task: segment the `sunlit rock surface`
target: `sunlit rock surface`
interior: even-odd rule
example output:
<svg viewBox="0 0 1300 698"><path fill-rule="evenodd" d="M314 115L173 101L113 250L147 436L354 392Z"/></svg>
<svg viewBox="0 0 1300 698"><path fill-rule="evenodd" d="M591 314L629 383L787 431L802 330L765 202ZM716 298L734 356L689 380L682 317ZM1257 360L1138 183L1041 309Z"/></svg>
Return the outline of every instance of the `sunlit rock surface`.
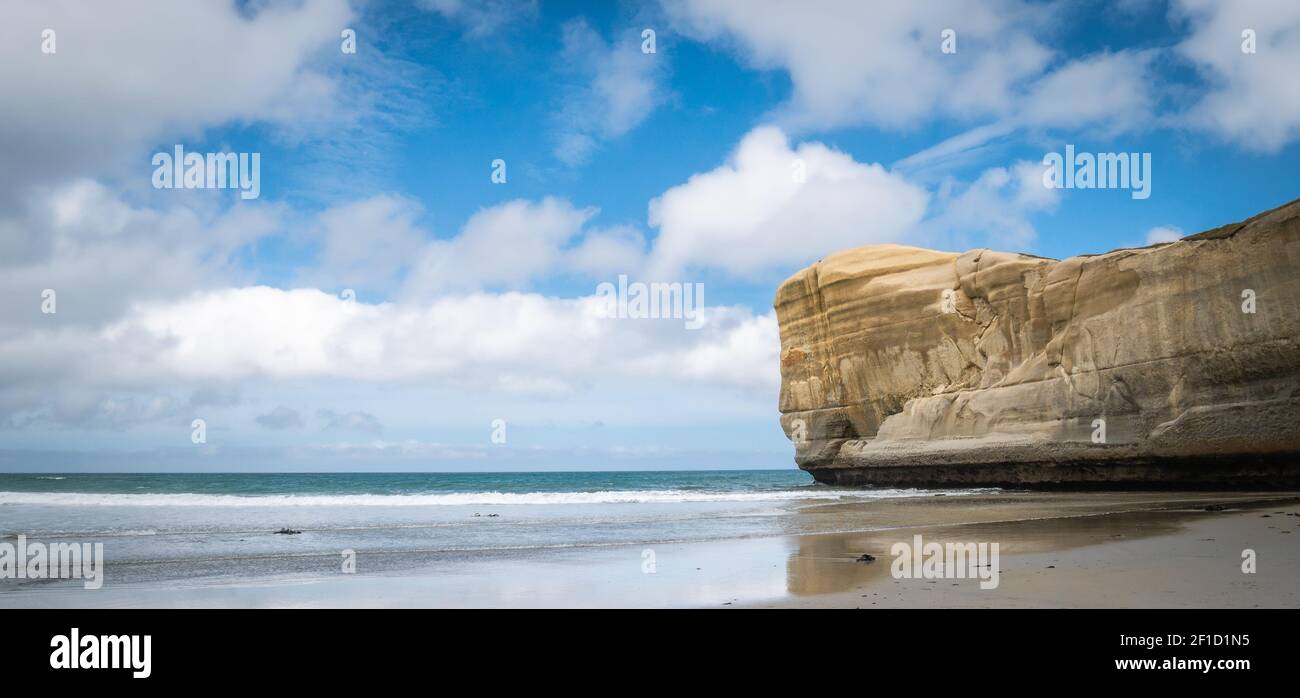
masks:
<svg viewBox="0 0 1300 698"><path fill-rule="evenodd" d="M1300 486L1300 200L1251 219L1169 243L1059 260L980 249L958 254L894 245L873 245L836 253L794 275L779 287L775 300L781 335L781 424L795 445L796 462L821 482L848 485L962 486L967 485L1261 487Z"/></svg>

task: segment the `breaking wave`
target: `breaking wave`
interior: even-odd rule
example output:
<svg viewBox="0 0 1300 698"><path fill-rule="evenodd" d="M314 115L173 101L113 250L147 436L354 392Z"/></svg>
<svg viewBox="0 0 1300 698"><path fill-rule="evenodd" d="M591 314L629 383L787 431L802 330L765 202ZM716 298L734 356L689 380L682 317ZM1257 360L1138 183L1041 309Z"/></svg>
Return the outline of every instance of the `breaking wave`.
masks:
<svg viewBox="0 0 1300 698"><path fill-rule="evenodd" d="M104 493L0 492L0 505L184 507L262 507L453 506L603 504L776 501L830 501L842 499L875 499L932 495L926 490L904 489L848 490L810 487L803 489L739 492L721 492L678 490L630 490L514 493L493 491L449 493L301 495L250 495L171 493L138 494Z"/></svg>

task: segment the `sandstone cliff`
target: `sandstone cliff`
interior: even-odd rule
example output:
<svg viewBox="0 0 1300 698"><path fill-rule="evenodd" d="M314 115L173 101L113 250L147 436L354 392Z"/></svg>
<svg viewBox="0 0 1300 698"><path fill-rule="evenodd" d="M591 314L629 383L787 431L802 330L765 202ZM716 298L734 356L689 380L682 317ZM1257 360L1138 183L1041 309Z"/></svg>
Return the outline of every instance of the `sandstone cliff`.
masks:
<svg viewBox="0 0 1300 698"><path fill-rule="evenodd" d="M1057 260L980 249L958 254L894 245L876 245L835 253L784 281L774 298L781 336L781 424L795 445L796 462L823 483L933 486L987 484L1229 487L1300 486L1300 206L1300 200L1254 218L1170 243Z"/></svg>

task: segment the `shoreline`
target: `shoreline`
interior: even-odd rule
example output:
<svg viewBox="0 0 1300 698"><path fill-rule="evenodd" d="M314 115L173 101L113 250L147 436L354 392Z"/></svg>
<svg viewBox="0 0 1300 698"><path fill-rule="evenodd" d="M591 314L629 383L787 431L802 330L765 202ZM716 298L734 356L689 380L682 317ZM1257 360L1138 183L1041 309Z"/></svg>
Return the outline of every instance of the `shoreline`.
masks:
<svg viewBox="0 0 1300 698"><path fill-rule="evenodd" d="M443 561L421 569L367 573L364 550L357 557L358 574L264 577L112 585L111 568L104 589L88 592L61 582L0 593L0 607L667 607L671 608L1072 607L1300 607L1300 589L1293 582L1300 574L1300 493L1143 492L1012 492L806 504L785 515L826 531L791 535L556 550ZM893 579L890 546L918 534L933 542L995 542L1000 547L997 587L981 590L978 579ZM1241 573L1242 549L1254 549L1259 564L1255 574ZM856 561L864 553L878 558L869 564Z"/></svg>

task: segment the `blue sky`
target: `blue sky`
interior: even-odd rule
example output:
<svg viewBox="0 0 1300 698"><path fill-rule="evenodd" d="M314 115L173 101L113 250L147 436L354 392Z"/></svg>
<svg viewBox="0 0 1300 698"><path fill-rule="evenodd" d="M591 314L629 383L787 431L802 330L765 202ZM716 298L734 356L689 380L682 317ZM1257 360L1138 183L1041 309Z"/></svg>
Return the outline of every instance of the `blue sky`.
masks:
<svg viewBox="0 0 1300 698"><path fill-rule="evenodd" d="M1300 130L1300 9L1285 0L1220 3L1203 0L1096 2L597 2L305 0L301 2L45 4L3 2L1 103L0 244L0 470L479 470L794 467L776 418L778 339L770 299L781 280L829 251L889 241L957 250L986 246L1059 258L1145 244L1239 220L1296 198ZM594 288L623 274L645 281L704 283L708 323L698 331L676 321L594 318ZM151 156L180 144L191 152L261 153L261 196L249 202L226 190L153 189ZM1045 190L1041 160L1069 143L1081 151L1151 153L1151 197L1135 201L1126 190ZM40 312L44 290L57 292L57 313ZM356 31L357 52L341 51L342 30ZM491 181L493 159L506 161L507 182ZM508 424L505 444L491 441L494 419ZM806 165L806 182L787 180L793 161ZM942 30L955 31L956 52L942 51ZM56 31L56 50L44 51L43 30ZM642 51L645 29L654 30L655 52ZM193 442L194 419L206 425L204 442Z"/></svg>

